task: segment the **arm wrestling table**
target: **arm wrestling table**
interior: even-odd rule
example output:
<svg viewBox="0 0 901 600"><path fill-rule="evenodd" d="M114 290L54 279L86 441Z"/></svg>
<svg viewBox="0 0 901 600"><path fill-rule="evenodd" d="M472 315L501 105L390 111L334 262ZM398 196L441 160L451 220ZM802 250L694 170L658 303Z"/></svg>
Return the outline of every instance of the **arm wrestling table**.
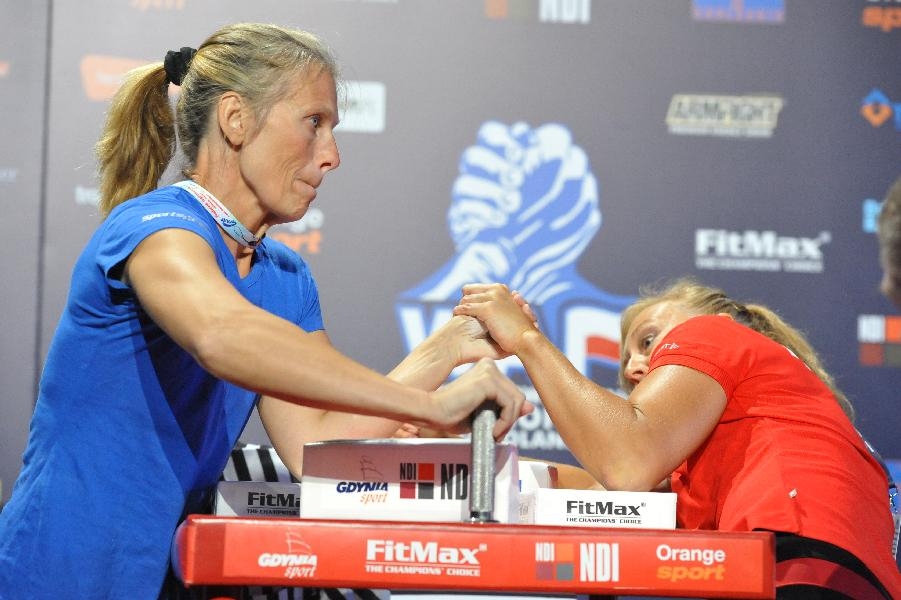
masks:
<svg viewBox="0 0 901 600"><path fill-rule="evenodd" d="M701 596L707 598L774 598L774 539L772 533L758 532L733 533L710 531L620 529L492 523L494 467L494 408L489 402L474 413L472 428L471 522L428 523L280 518L255 518L191 515L178 527L173 546L173 568L186 586L276 586L312 588L375 588L401 590L552 594Z"/></svg>
<svg viewBox="0 0 901 600"><path fill-rule="evenodd" d="M711 598L774 598L773 534L761 532L737 533L678 530L642 530L486 523L428 523L225 517L192 515L179 527L173 548L173 562L177 573L186 585L251 585L309 587L337 587L561 594L699 596Z"/></svg>

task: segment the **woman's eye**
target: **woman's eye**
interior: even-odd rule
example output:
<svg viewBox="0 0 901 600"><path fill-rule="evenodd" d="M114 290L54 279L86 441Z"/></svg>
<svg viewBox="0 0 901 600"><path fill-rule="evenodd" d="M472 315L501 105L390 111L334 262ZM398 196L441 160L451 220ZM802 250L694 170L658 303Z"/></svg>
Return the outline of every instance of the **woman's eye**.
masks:
<svg viewBox="0 0 901 600"><path fill-rule="evenodd" d="M315 116L310 117L310 119L314 127L318 127L320 125L321 121L321 117L317 115L313 115Z"/></svg>
<svg viewBox="0 0 901 600"><path fill-rule="evenodd" d="M649 334L644 337L640 340L639 345L642 350L646 350L650 347L652 343L654 338L654 334Z"/></svg>

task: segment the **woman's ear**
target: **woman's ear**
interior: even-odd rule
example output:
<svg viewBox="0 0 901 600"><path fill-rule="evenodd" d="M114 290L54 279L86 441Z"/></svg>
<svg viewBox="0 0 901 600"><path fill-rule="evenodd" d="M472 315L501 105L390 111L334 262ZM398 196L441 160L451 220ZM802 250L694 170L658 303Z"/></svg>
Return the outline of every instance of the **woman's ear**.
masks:
<svg viewBox="0 0 901 600"><path fill-rule="evenodd" d="M234 92L227 92L219 98L217 106L217 117L219 129L224 137L232 147L240 147L246 139L248 123L246 113L246 105L242 97Z"/></svg>

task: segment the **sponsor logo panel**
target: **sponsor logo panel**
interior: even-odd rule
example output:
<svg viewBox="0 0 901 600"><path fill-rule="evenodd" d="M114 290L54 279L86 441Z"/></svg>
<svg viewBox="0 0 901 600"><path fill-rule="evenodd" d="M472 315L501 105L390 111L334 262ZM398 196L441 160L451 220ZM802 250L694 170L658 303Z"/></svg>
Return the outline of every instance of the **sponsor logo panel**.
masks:
<svg viewBox="0 0 901 600"><path fill-rule="evenodd" d="M897 131L901 131L901 103L895 102L884 92L878 88L874 88L863 98L859 111L860 115L875 128L879 128L887 123L891 122Z"/></svg>
<svg viewBox="0 0 901 600"><path fill-rule="evenodd" d="M348 81L340 87L341 96L339 103L342 113L337 130L345 132L379 133L385 131L386 121L386 88L384 83L369 81Z"/></svg>
<svg viewBox="0 0 901 600"><path fill-rule="evenodd" d="M186 0L130 0L129 5L130 7L140 11L156 11L181 10L185 8Z"/></svg>
<svg viewBox="0 0 901 600"><path fill-rule="evenodd" d="M861 224L863 233L876 233L878 217L882 207L882 201L874 198L868 198L862 201Z"/></svg>
<svg viewBox="0 0 901 600"><path fill-rule="evenodd" d="M16 182L18 178L19 170L17 167L8 167L0 166L0 184L12 184Z"/></svg>
<svg viewBox="0 0 901 600"><path fill-rule="evenodd" d="M490 19L503 20L509 19L528 20L536 20L540 23L546 23L570 25L587 24L591 22L591 0L485 0L484 15Z"/></svg>
<svg viewBox="0 0 901 600"><path fill-rule="evenodd" d="M665 121L671 134L721 137L770 138L777 126L778 116L784 104L782 97L762 95L744 95L740 96L722 95L677 94L672 97Z"/></svg>
<svg viewBox="0 0 901 600"><path fill-rule="evenodd" d="M293 493L269 493L257 491L252 491L247 493L246 511L248 515L263 516L298 516L300 507L300 498L299 494Z"/></svg>
<svg viewBox="0 0 901 600"><path fill-rule="evenodd" d="M794 235L783 235L771 230L761 231L754 230L734 231L719 229L697 229L695 233L695 267L704 270L811 273L822 273L824 269L823 246L831 242L832 236L830 231L822 231L815 237L806 237Z"/></svg>
<svg viewBox="0 0 901 600"><path fill-rule="evenodd" d="M482 572L479 554L488 551L488 544L484 543L474 546L450 545L442 544L437 541L425 541L413 539L409 541L394 539L368 539L366 543L365 569L367 573L406 575L420 575L457 578L480 577Z"/></svg>
<svg viewBox="0 0 901 600"><path fill-rule="evenodd" d="M782 23L785 19L785 13L784 0L692 0L692 15L694 20L701 21L713 21L755 23Z"/></svg>
<svg viewBox="0 0 901 600"><path fill-rule="evenodd" d="M323 237L323 228L325 220L325 213L319 207L310 207L302 219L291 223L278 225L272 228L267 235L285 244L299 254L303 253L313 255L318 254L322 251Z"/></svg>
<svg viewBox="0 0 901 600"><path fill-rule="evenodd" d="M438 500L462 500L468 498L469 476L469 466L464 463L416 463L406 462L400 464L399 471L399 493L401 499Z"/></svg>
<svg viewBox="0 0 901 600"><path fill-rule="evenodd" d="M664 580L673 583L683 581L709 582L726 580L726 564L727 554L724 549L710 548L691 548L675 547L668 544L659 544L656 549L655 556L664 564L658 567L656 573L658 580Z"/></svg>
<svg viewBox="0 0 901 600"><path fill-rule="evenodd" d="M279 552L261 552L257 557L257 565L263 569L274 571L286 579L311 578L315 577L318 564L318 556L297 532L289 531L285 534L285 551Z"/></svg>
<svg viewBox="0 0 901 600"><path fill-rule="evenodd" d="M861 15L861 24L865 27L877 29L887 33L893 31L901 26L901 7L896 0L867 0L868 4L863 9Z"/></svg>
<svg viewBox="0 0 901 600"><path fill-rule="evenodd" d="M380 503L388 502L388 484L385 477L377 467L374 461L370 456L362 455L359 460L359 464L362 480L356 481L339 481L336 486L336 492L340 494L357 494L361 504Z"/></svg>
<svg viewBox="0 0 901 600"><path fill-rule="evenodd" d="M120 86L126 73L132 69L148 63L144 61L114 56L98 55L87 55L82 58L80 65L83 89L87 98L93 101L106 101L111 99Z"/></svg>
<svg viewBox="0 0 901 600"><path fill-rule="evenodd" d="M859 347L859 361L862 366L869 367L889 367L896 368L901 367L901 316L893 315L863 314L858 316L857 336Z"/></svg>

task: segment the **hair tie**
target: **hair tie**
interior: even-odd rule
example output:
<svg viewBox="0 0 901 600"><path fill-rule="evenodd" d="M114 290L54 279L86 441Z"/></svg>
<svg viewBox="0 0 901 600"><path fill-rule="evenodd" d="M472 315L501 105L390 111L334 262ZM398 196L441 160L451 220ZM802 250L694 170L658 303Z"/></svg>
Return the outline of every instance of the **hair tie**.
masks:
<svg viewBox="0 0 901 600"><path fill-rule="evenodd" d="M178 51L168 51L164 60L164 68L168 82L180 86L192 60L198 50L188 47L183 47Z"/></svg>

